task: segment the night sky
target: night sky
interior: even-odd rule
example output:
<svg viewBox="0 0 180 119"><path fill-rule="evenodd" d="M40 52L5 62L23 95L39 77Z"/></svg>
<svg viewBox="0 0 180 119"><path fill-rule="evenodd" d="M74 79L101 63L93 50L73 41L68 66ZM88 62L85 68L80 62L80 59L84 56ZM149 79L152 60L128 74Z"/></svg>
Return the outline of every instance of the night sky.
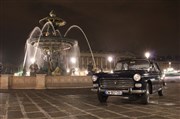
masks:
<svg viewBox="0 0 180 119"><path fill-rule="evenodd" d="M62 34L72 25L76 24L82 28L86 34L92 47L93 51L116 52L131 52L136 54L141 55L147 50L153 52L157 56L180 55L180 0L28 0L0 0L0 61L6 63L19 64L23 62L24 52L25 43L31 32L36 26L43 27L39 24L39 20L49 15L50 10L54 10L58 16L65 20L68 23L64 26L59 28ZM75 29L74 29L69 33L68 37L73 38L78 40L81 51L88 51L88 46L81 32Z"/></svg>

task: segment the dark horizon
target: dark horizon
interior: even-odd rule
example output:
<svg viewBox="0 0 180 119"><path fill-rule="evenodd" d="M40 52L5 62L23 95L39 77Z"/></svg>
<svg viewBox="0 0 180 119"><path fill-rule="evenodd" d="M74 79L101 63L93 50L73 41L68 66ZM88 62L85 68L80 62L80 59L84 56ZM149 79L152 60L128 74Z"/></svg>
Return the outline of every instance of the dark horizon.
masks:
<svg viewBox="0 0 180 119"><path fill-rule="evenodd" d="M57 16L65 20L68 23L64 26L59 28L62 34L72 25L76 24L82 28L87 36L94 52L98 51L109 52L131 52L136 54L140 56L146 51L150 51L157 56L180 56L180 2L177 0L148 0L144 1L140 0L135 1L131 0L119 0L121 1L113 0L99 0L95 1L81 0L54 0L50 1L46 0L30 1L21 0L17 1L7 0L1 0L1 6L0 17L1 15L0 24L1 43L0 48L0 60L7 63L18 64L23 62L24 52L25 43L31 32L36 26L43 27L39 24L39 20L49 15L49 11L53 10L56 12ZM74 29L67 37L77 39L79 44L81 51L88 51L88 47L85 39L80 31Z"/></svg>

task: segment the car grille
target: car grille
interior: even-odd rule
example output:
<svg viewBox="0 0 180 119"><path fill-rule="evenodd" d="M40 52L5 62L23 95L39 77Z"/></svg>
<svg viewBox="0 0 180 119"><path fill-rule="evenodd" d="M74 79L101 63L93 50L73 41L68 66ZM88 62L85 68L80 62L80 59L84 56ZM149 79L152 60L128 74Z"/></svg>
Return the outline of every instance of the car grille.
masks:
<svg viewBox="0 0 180 119"><path fill-rule="evenodd" d="M106 89L124 89L133 88L134 87L134 83L133 79L101 79L100 82L100 87Z"/></svg>

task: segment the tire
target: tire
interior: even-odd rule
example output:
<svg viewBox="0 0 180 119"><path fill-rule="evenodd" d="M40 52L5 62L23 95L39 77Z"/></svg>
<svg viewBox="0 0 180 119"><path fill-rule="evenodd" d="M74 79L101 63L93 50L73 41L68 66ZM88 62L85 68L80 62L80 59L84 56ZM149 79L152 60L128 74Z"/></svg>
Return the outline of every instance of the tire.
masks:
<svg viewBox="0 0 180 119"><path fill-rule="evenodd" d="M162 89L158 91L158 95L161 96L163 96L163 89Z"/></svg>
<svg viewBox="0 0 180 119"><path fill-rule="evenodd" d="M98 92L97 96L98 94L98 99L101 103L105 103L107 101L108 97L108 96L103 93L99 92Z"/></svg>
<svg viewBox="0 0 180 119"><path fill-rule="evenodd" d="M142 95L141 100L142 98L142 104L148 104L149 102L149 97L150 99L149 95L150 93L148 92L150 92L149 88L150 90L149 85L147 82L146 87L146 92Z"/></svg>

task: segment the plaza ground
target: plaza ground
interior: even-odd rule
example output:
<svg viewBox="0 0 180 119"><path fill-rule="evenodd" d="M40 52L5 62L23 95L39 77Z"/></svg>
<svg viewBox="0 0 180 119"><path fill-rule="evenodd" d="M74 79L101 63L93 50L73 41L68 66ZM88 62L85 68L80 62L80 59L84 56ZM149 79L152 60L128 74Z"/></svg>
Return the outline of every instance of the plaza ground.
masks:
<svg viewBox="0 0 180 119"><path fill-rule="evenodd" d="M103 104L99 103L96 93L91 91L90 88L71 89L37 90L0 90L0 119L180 119L180 83L168 83L165 89L164 96L160 97L156 94L152 95L150 99L151 100L149 105L141 105L139 101L134 102L130 102L127 98L119 97L110 97L107 103Z"/></svg>

